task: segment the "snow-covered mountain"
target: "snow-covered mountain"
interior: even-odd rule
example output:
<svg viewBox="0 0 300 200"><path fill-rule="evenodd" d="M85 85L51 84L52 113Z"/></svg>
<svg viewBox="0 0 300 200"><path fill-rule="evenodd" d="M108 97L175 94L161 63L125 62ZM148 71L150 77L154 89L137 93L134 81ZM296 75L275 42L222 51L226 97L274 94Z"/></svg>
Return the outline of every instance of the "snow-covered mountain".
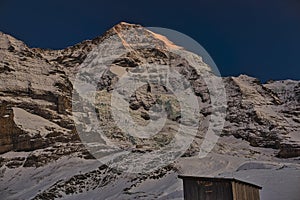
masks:
<svg viewBox="0 0 300 200"><path fill-rule="evenodd" d="M263 84L257 79L246 75L222 78L226 94L227 104L221 110L226 111L225 123L218 141L212 150L205 158L199 158L199 152L209 123L215 114L211 103L217 104L212 98L208 83L203 76L216 77L208 65L198 56L173 43L163 36L152 32L139 25L119 23L100 37L82 42L62 50L55 50L32 48L9 35L0 32L0 191L0 199L157 199L183 199L181 179L176 178L178 174L218 176L232 176L264 186L261 192L262 199L299 199L300 169L300 81L287 80L281 81L273 81ZM94 108L105 137L112 143L123 149L129 149L134 157L144 155L172 142L180 125L191 124L191 119L186 120L180 110L180 105L168 89L161 85L151 82L137 89L127 100L131 118L141 126L145 126L158 117L152 108L157 104L167 107L166 112L166 123L161 131L150 139L129 135L116 126L110 107L111 97L119 80L127 73L142 80L145 71L149 74L156 70L150 66L157 65L164 74L163 66L169 66L188 81L197 99L199 106L198 116L200 121L197 133L186 151L175 161L149 172L141 173L127 173L100 163L95 157L94 151L82 144L83 136L78 127L87 130L86 123L80 124L73 115L76 105L72 102L78 91L73 91L79 73L98 74L86 67L92 63L93 52L100 49L109 49L100 55L105 68L104 73L99 74ZM85 106L76 110L80 117L84 116L88 122L92 117Z"/></svg>

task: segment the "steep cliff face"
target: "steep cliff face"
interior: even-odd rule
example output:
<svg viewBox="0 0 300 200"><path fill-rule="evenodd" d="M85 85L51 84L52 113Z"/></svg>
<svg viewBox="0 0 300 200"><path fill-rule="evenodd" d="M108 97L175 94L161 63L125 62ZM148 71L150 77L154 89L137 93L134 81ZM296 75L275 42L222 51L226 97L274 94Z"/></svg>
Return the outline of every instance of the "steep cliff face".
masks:
<svg viewBox="0 0 300 200"><path fill-rule="evenodd" d="M18 146L20 142L15 140L18 136L23 134L26 137L27 134L24 134L24 132L19 128L17 126L14 122L14 118L13 109L8 106L6 102L1 102L0 113L1 117L0 119L1 139L0 138L1 143L0 152L3 153L13 150L17 150L15 146Z"/></svg>
<svg viewBox="0 0 300 200"><path fill-rule="evenodd" d="M211 116L211 98L207 84L201 76L204 71L214 77L208 65L203 62L201 57L197 56L174 44L162 36L154 33L138 25L120 23L100 37L80 43L62 50L47 50L27 47L24 43L4 33L0 33L0 162L2 182L0 186L4 198L29 199L60 198L87 193L91 191L106 191L105 186L119 185L115 192L121 196L115 196L111 199L141 198L157 198L163 196L162 191L156 188L154 194L142 194L137 190L144 188L143 184L155 181L159 184L178 184L174 179L178 170L187 170L185 162L197 155ZM123 42L120 47L134 50L120 56L112 54L104 58L112 61L97 85L97 94L95 100L95 108L98 118L107 138L120 147L131 149L133 153L141 154L152 151L171 142L180 124L189 123L182 120L179 103L165 86L153 83L139 88L127 99L131 116L138 125L147 125L149 121L158 118L157 110L166 109L167 123L160 133L149 139L143 139L127 135L115 125L109 106L113 90L121 76L128 73L143 80L141 74L146 71L150 74L157 69L144 67L150 65L169 66L174 69L189 81L200 105L199 118L201 122L198 133L189 148L183 156L181 163L158 170L152 173L130 177L99 164L81 143L72 117L72 94L76 75L90 52L111 37L128 40L132 43ZM223 78L227 97L226 121L219 142L213 150L215 154L235 156L242 160L250 157L257 160L275 160L282 163L286 157L293 163L300 155L300 81L275 81L262 84L257 79L244 75ZM134 49L134 40L134 34L119 35L133 27L146 38L144 42L154 44L149 48ZM8 178L12 172L5 172L12 169L19 170L24 179L30 179L31 185L25 193L19 191L21 182ZM45 183L39 187L35 186L35 179L26 176L26 169L32 173L36 170L41 170L41 174L51 171L58 173L54 175L36 176ZM175 192L167 196L171 199L181 195ZM59 168L71 170L65 173L54 170ZM84 109L79 112L86 114L88 120L90 115ZM5 184L16 184L11 190ZM175 52L180 52L187 57L180 56ZM191 63L190 56L197 62ZM238 147L242 142L244 150ZM194 65L200 66L196 71ZM85 162L90 167L85 167Z"/></svg>
<svg viewBox="0 0 300 200"><path fill-rule="evenodd" d="M282 87L283 82L279 81L262 85L257 79L242 75L241 76L228 78L225 79L229 103L227 119L227 125L224 130L225 134L232 134L236 137L240 137L250 142L251 146L255 146L278 149L280 150L278 154L279 157L290 157L299 156L299 137L297 132L299 132L299 127L297 111L298 103L295 97L296 95L295 87L290 88L290 91ZM300 82L294 81L295 86ZM294 113L289 115L286 113Z"/></svg>
<svg viewBox="0 0 300 200"><path fill-rule="evenodd" d="M0 66L1 70L0 77L0 90L1 112L0 122L1 153L12 151L32 151L45 148L50 146L57 142L71 142L76 141L76 136L74 126L71 117L71 97L72 85L64 71L59 69L59 66L53 65L39 53L29 48L22 42L8 35L0 33Z"/></svg>
<svg viewBox="0 0 300 200"><path fill-rule="evenodd" d="M264 85L267 88L277 95L282 103L281 107L277 109L279 113L283 118L284 123L287 125L281 128L287 128L284 140L286 142L282 142L278 156L283 158L290 157L295 157L299 156L300 152L299 144L300 140L299 135L300 110L300 85L299 81L286 80L284 81L276 81L270 82Z"/></svg>

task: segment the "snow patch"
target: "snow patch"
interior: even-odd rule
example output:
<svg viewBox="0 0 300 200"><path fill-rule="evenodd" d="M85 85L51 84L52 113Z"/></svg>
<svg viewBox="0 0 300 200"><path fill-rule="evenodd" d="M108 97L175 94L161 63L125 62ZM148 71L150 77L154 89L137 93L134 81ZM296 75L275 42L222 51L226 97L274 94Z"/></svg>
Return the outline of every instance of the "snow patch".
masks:
<svg viewBox="0 0 300 200"><path fill-rule="evenodd" d="M15 107L13 107L14 116L14 120L16 124L31 135L40 134L41 136L45 136L53 130L61 132L65 132L69 130L62 128L56 124L39 116L28 112L23 109ZM51 127L51 129L48 128Z"/></svg>

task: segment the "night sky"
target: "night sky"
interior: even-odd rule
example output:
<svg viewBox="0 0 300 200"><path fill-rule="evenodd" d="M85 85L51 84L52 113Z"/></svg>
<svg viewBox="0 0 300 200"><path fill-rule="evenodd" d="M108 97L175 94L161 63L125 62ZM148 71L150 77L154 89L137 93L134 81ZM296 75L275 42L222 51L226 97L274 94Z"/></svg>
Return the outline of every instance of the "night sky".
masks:
<svg viewBox="0 0 300 200"><path fill-rule="evenodd" d="M247 74L258 78L262 81L284 79L300 79L300 0L225 0L166 1L162 0L142 1L116 1L110 0L100 1L54 0L50 1L30 0L0 0L0 31L10 34L23 41L31 47L61 49L87 39L91 39L102 34L108 29L121 21L140 24L147 27L162 27L176 30L190 36L204 47L214 60L223 76Z"/></svg>

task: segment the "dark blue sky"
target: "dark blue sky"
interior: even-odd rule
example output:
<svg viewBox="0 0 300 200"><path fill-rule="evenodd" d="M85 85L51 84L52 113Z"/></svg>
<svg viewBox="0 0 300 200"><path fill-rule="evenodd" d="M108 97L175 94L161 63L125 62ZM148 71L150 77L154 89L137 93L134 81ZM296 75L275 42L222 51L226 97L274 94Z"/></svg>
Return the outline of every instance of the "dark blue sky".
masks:
<svg viewBox="0 0 300 200"><path fill-rule="evenodd" d="M166 1L162 0L142 1L115 1L111 0L99 1L87 0L83 1L71 0L54 0L50 1L30 0L0 0L0 30L10 34L24 41L31 47L35 47L59 49L72 45L86 39L91 39L100 35L115 24L121 21L142 24L143 26L162 27L176 30L190 36L201 44L211 55L223 76L236 75L243 73L256 77L264 81L271 79L300 79L300 0L200 0Z"/></svg>

